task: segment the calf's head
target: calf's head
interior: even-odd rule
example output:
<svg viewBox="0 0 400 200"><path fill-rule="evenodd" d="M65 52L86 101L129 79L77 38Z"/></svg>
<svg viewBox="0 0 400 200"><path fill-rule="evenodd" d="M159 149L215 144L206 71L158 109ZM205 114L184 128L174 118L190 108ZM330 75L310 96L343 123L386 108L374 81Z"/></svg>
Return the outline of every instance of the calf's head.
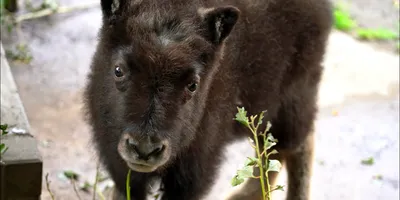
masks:
<svg viewBox="0 0 400 200"><path fill-rule="evenodd" d="M140 172L152 172L165 167L196 139L195 130L199 123L207 96L209 87L222 55L224 43L236 24L240 13L237 8L229 6L205 8L187 0L159 1L152 1L102 0L101 4L103 15L103 26L100 33L98 51L94 58L92 71L96 80L97 89L103 90L104 99L108 103L97 112L107 113L109 117L103 121L108 125L106 132L117 140L118 153L131 169Z"/></svg>

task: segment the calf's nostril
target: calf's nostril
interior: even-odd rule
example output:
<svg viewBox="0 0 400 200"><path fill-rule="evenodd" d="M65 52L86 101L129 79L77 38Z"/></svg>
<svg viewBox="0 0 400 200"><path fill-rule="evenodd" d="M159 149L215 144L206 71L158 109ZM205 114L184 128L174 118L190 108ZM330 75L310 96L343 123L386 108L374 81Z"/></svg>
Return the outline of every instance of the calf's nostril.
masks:
<svg viewBox="0 0 400 200"><path fill-rule="evenodd" d="M156 146L156 147L149 155L149 156L154 155L160 154L164 149L166 147L163 145L160 145Z"/></svg>
<svg viewBox="0 0 400 200"><path fill-rule="evenodd" d="M133 147L131 146L136 146L136 144L133 138L128 138L127 137L126 142L127 145Z"/></svg>
<svg viewBox="0 0 400 200"><path fill-rule="evenodd" d="M132 138L127 138L126 140L126 144L128 148L136 152L136 153L140 153L137 148L137 142Z"/></svg>

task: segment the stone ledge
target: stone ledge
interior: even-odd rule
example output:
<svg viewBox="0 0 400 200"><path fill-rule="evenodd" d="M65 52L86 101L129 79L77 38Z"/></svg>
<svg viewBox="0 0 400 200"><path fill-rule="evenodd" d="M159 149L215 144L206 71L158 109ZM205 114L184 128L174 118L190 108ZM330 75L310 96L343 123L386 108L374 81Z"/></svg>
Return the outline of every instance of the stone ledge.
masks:
<svg viewBox="0 0 400 200"><path fill-rule="evenodd" d="M1 124L9 124L9 134L1 136L1 143L5 143L9 149L0 158L0 200L36 200L40 199L42 184L42 178L43 164L41 155L37 147L37 140L31 135L29 123L15 83L5 56L5 52L1 43L1 47Z"/></svg>

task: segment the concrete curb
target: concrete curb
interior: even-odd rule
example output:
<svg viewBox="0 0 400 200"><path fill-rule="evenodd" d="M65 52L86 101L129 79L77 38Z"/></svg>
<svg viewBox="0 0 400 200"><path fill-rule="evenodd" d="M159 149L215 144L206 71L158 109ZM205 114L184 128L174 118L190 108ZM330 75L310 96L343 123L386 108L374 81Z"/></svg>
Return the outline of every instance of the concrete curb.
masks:
<svg viewBox="0 0 400 200"><path fill-rule="evenodd" d="M18 200L27 200L40 199L42 187L42 176L43 166L42 157L37 147L37 140L31 135L29 122L15 83L8 64L2 44L1 45L1 124L8 124L9 134L1 136L1 143L3 143L9 148L0 158L0 199L3 200L13 199Z"/></svg>
<svg viewBox="0 0 400 200"><path fill-rule="evenodd" d="M5 123L9 124L9 127L16 127L26 130L30 133L31 128L23 105L20 96L19 96L17 87L10 69L2 43L1 43L1 120L0 118L1 124Z"/></svg>

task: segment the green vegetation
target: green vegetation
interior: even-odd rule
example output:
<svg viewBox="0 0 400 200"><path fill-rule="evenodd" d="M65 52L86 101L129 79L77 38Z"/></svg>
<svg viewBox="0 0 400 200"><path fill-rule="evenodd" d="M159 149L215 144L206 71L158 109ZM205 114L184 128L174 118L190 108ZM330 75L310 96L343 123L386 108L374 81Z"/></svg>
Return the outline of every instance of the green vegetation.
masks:
<svg viewBox="0 0 400 200"><path fill-rule="evenodd" d="M50 195L52 200L55 200L53 193L50 188L50 182L48 178L48 174L49 176L48 172L45 176L46 186L46 188Z"/></svg>
<svg viewBox="0 0 400 200"><path fill-rule="evenodd" d="M372 29L358 28L357 30L356 28L357 36L358 38L364 40L394 40L398 38L398 33L396 33L393 31L386 29L380 28L376 29Z"/></svg>
<svg viewBox="0 0 400 200"><path fill-rule="evenodd" d="M366 165L373 165L374 163L374 158L373 157L369 157L367 158L362 160L361 163L361 164Z"/></svg>
<svg viewBox="0 0 400 200"><path fill-rule="evenodd" d="M279 172L282 166L278 160L270 159L269 158L270 155L279 153L277 152L279 151L273 150L267 153L278 141L268 132L271 127L271 123L267 121L266 127L264 131L259 131L260 125L262 125L265 111L261 112L259 117L255 115L250 116L250 121L247 115L247 111L243 108L237 108L238 110L235 120L246 127L251 131L253 135L253 139L249 138L251 142L251 146L255 149L257 157L248 157L243 168L239 170L237 170L237 174L233 177L231 182L232 186L236 186L244 182L248 178L255 178L260 180L261 187L264 200L270 200L271 198L270 193L275 190L283 190L283 186L277 185L272 190L268 178L268 172ZM259 177L255 177L253 174L254 167L258 167L260 175ZM263 141L263 148L260 147L259 137L262 137ZM260 152L261 148L264 151Z"/></svg>
<svg viewBox="0 0 400 200"><path fill-rule="evenodd" d="M13 60L13 61L17 61L28 64L29 63L30 63L33 57L28 49L27 45L23 44L17 44L14 50L9 50L11 49L5 50L7 58Z"/></svg>
<svg viewBox="0 0 400 200"><path fill-rule="evenodd" d="M1 134L0 137L3 135L4 135L8 134L7 127L8 129L8 125L6 124L2 125L4 124L0 125ZM7 144L1 143L0 143L0 156L4 154L7 150L9 148L5 145Z"/></svg>
<svg viewBox="0 0 400 200"><path fill-rule="evenodd" d="M348 10L346 5L343 3L339 3L334 6L334 13L333 11L334 19L334 27L338 30L355 34L356 38L362 40L376 41L381 40L394 40L399 38L399 33L390 30L385 28L363 28L359 27L358 23L352 18Z"/></svg>
<svg viewBox="0 0 400 200"><path fill-rule="evenodd" d="M356 23L352 18L347 10L345 6L345 4L341 3L334 5L333 16L334 14L334 25L336 29L343 31L349 31L356 27L357 24Z"/></svg>
<svg viewBox="0 0 400 200"><path fill-rule="evenodd" d="M91 2L73 6L60 6L56 0L43 0L37 7L33 6L31 0L25 0L24 5L25 10L23 10L22 14L18 14L11 12L6 8L11 4L12 0L0 0L0 19L2 27L6 27L9 33L10 33L14 30L20 31L20 26L18 25L24 21L39 18L56 14L66 13L79 10L87 9L98 5L98 1L93 1ZM26 64L30 63L33 58L30 54L26 45L22 42L16 46L15 50L6 50L6 56L10 59L14 61L18 61ZM21 40L23 38L17 38Z"/></svg>

